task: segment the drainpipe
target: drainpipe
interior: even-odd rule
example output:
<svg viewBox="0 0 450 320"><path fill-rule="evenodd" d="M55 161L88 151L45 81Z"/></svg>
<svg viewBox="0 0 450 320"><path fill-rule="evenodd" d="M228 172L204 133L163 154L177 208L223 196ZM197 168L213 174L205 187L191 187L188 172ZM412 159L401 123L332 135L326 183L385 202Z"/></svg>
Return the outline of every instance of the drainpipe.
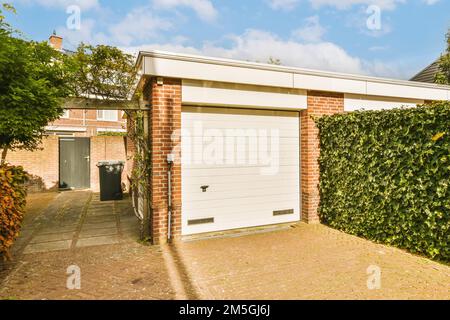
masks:
<svg viewBox="0 0 450 320"><path fill-rule="evenodd" d="M167 236L168 242L170 242L172 238L172 234L171 230L172 226L172 171L174 160L174 155L170 153L167 157L168 169L168 219L168 224L167 222L168 228L168 232Z"/></svg>

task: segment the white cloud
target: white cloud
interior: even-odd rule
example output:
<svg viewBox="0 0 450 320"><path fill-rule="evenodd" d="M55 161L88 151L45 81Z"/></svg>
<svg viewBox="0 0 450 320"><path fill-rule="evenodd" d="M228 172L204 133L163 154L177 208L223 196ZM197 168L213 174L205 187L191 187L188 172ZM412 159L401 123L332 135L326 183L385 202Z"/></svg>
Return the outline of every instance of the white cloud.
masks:
<svg viewBox="0 0 450 320"><path fill-rule="evenodd" d="M389 46L373 46L369 48L369 51L376 52L386 51L389 50Z"/></svg>
<svg viewBox="0 0 450 320"><path fill-rule="evenodd" d="M72 5L78 5L81 9L85 10L97 8L100 6L98 0L10 0L9 3L15 3L13 2L29 5L35 4L46 7L51 8L55 7L60 8L66 8Z"/></svg>
<svg viewBox="0 0 450 320"><path fill-rule="evenodd" d="M320 19L318 15L312 16L305 19L304 25L300 28L293 31L293 36L301 40L308 42L317 42L321 41L324 34L325 34L326 30L320 23Z"/></svg>
<svg viewBox="0 0 450 320"><path fill-rule="evenodd" d="M105 32L97 32L99 28L99 21L92 19L81 19L81 28L78 30L70 30L65 27L61 27L56 30L58 34L62 36L66 44L71 47L75 47L81 42L92 44L104 44L128 46L133 44L136 41L143 42L157 38L161 31L168 31L172 26L171 22L154 15L150 7L139 7L132 10L123 17L123 19L115 23L106 23Z"/></svg>
<svg viewBox="0 0 450 320"><path fill-rule="evenodd" d="M346 10L350 8L355 5L375 5L385 10L393 10L398 6L396 5L402 4L406 2L406 0L338 0L340 1L332 0L309 0L313 8L317 9L323 6L331 6L337 9L342 10ZM427 0L430 1L437 1L435 0Z"/></svg>
<svg viewBox="0 0 450 320"><path fill-rule="evenodd" d="M433 5L439 2L441 0L424 0L422 1L428 5Z"/></svg>
<svg viewBox="0 0 450 320"><path fill-rule="evenodd" d="M92 19L83 19L79 30L70 30L65 27L61 27L56 29L57 34L63 37L63 44L64 48L69 48L73 49L77 47L80 42L91 44L103 44L108 42L109 38L103 33L95 31L96 21Z"/></svg>
<svg viewBox="0 0 450 320"><path fill-rule="evenodd" d="M218 14L216 9L210 0L153 0L153 3L157 9L172 9L181 6L188 7L195 11L198 17L203 20L209 22L213 21L217 18Z"/></svg>
<svg viewBox="0 0 450 320"><path fill-rule="evenodd" d="M386 63L379 61L367 61L351 55L342 48L334 43L328 42L305 43L290 39L284 40L274 34L265 31L257 30L248 30L244 34L231 36L232 42L231 46L225 46L209 43L205 43L199 48L184 45L179 43L151 44L133 47L122 48L128 52L135 53L146 50L161 50L175 52L213 56L240 60L265 62L271 57L280 59L283 65L300 67L313 69L333 71L357 74L361 74L399 78L406 78L409 74L410 67L407 66L397 67L395 63Z"/></svg>
<svg viewBox="0 0 450 320"><path fill-rule="evenodd" d="M297 5L299 1L300 0L267 0L268 3L271 8L275 10L284 10L288 11L294 9Z"/></svg>
<svg viewBox="0 0 450 320"><path fill-rule="evenodd" d="M131 11L118 23L110 26L109 31L115 42L124 45L130 45L134 40L147 41L157 35L161 31L167 31L173 26L169 21L153 15L151 8L144 8L136 8Z"/></svg>

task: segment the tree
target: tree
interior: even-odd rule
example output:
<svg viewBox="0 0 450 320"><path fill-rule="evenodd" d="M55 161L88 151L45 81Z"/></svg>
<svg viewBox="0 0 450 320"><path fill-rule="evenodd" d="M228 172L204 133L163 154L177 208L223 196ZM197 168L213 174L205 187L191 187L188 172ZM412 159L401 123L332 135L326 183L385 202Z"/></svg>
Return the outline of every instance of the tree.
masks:
<svg viewBox="0 0 450 320"><path fill-rule="evenodd" d="M27 41L19 37L19 33L13 30L6 21L1 9L14 12L14 8L4 4L0 8L0 134L1 164L5 162L8 150L20 149L33 150L37 148L45 131L45 127L48 123L57 119L63 113L62 106L63 98L71 94L72 89L68 82L70 71L64 61L68 58L44 42Z"/></svg>
<svg viewBox="0 0 450 320"><path fill-rule="evenodd" d="M450 29L447 34L447 49L446 53L441 56L439 62L439 71L436 75L435 79L436 83L445 84L450 84Z"/></svg>
<svg viewBox="0 0 450 320"><path fill-rule="evenodd" d="M72 87L72 95L76 97L87 97L105 100L128 100L132 98L131 95L136 82L136 75L135 60L134 56L127 54L115 47L103 45L96 46L88 45L82 43L77 49L75 53L68 58L65 62L71 71L70 76L70 83Z"/></svg>
<svg viewBox="0 0 450 320"><path fill-rule="evenodd" d="M280 59L276 58L275 58L271 56L267 62L269 64L276 65L280 65L282 64Z"/></svg>

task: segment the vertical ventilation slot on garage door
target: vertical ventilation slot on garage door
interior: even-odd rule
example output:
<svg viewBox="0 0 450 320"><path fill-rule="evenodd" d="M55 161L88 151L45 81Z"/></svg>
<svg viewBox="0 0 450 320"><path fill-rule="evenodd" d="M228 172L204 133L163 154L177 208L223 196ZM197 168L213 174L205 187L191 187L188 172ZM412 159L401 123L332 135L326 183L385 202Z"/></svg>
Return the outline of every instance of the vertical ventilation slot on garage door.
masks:
<svg viewBox="0 0 450 320"><path fill-rule="evenodd" d="M294 209L289 209L287 210L283 210L273 211L273 216L278 216L289 215L294 214Z"/></svg>
<svg viewBox="0 0 450 320"><path fill-rule="evenodd" d="M214 223L214 218L203 218L205 219L200 219L188 220L188 225L198 225Z"/></svg>

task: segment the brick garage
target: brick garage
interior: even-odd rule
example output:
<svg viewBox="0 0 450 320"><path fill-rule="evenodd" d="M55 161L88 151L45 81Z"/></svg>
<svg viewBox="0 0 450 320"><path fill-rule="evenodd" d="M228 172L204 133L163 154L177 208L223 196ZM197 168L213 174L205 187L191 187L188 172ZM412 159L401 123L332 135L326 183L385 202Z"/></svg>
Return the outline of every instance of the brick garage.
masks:
<svg viewBox="0 0 450 320"><path fill-rule="evenodd" d="M312 91L308 91L307 98L307 109L301 112L301 172L302 214L302 218L305 222L312 223L319 223L318 210L320 199L318 187L319 181L319 167L318 160L320 152L318 136L318 130L312 118L327 115L344 112L344 95L339 93Z"/></svg>
<svg viewBox="0 0 450 320"><path fill-rule="evenodd" d="M318 131L311 117L361 110L371 110L397 108L403 106L412 107L430 100L448 100L450 96L450 87L411 82L308 70L197 56L153 51L139 53L137 65L142 76L139 88L143 88L143 95L151 106L148 112L150 126L149 139L151 154L151 179L149 183L151 218L150 229L154 244L168 241L169 210L168 205L168 155L182 156L183 162L174 162L172 173L172 215L170 235L176 239L209 232L227 232L233 229L242 229L302 220L308 223L318 223L320 219L317 211L320 200L319 189L319 154ZM189 135L189 130L195 130L195 121L205 128L200 131L201 145L212 138L206 131L213 129L225 130L231 128L277 129L281 134L278 153L279 169L278 176L266 178L259 177L251 166L240 167L235 164L226 166L204 162L188 164L186 160L197 144L190 142L197 134Z"/></svg>
<svg viewBox="0 0 450 320"><path fill-rule="evenodd" d="M20 150L8 153L7 160L11 164L23 166L28 173L32 175L32 180L29 187L29 191L58 190L59 186L59 137L55 136L48 136L43 139L42 144L39 149L33 152ZM90 177L91 189L95 192L99 192L99 174L96 165L100 160L118 160L127 161L126 138L118 136L96 136L90 138L91 143L90 150ZM122 181L127 184L127 170L123 171Z"/></svg>

